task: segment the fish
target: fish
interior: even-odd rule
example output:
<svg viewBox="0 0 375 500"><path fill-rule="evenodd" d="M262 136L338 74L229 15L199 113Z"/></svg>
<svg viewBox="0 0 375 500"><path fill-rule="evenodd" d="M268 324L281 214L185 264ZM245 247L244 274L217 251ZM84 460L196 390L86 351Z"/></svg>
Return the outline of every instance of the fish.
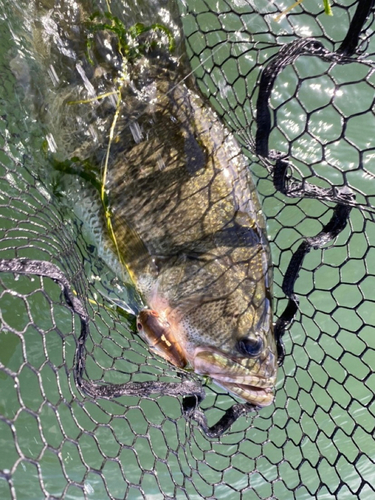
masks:
<svg viewBox="0 0 375 500"><path fill-rule="evenodd" d="M109 218L118 253L145 305L138 311L136 323L139 335L155 353L177 368L189 370L208 378L235 396L255 406L267 406L273 402L277 370L277 352L273 323L272 264L265 219L250 172L248 163L235 138L197 88L190 69L181 37L175 55L157 39L166 37L167 31L160 23L144 30L139 23L127 30L108 12L103 25L96 16L88 16L83 5L79 4L75 21L59 32L64 42L55 57L64 58L77 53L85 87L90 97L96 85L98 93L113 94L114 87L119 100L116 108L117 120L110 148L101 147L101 130L112 121L114 108L102 98L90 124L99 140L84 142L73 154L99 164L109 151L105 186L109 216L103 218L103 230L107 229ZM56 142L63 142L65 136L73 137L60 150L71 151L70 142L79 141L82 136L70 123L82 124L93 109L84 98L81 102L83 118L76 121L77 104L64 107L65 113L53 113ZM90 27L93 66L84 60L88 46L82 31L84 26ZM58 106L72 99L75 81L68 72L67 97L59 97ZM126 37L135 32L140 34L120 51L116 34ZM172 17L179 22L179 15L176 11ZM178 25L173 34L183 29Z"/></svg>
<svg viewBox="0 0 375 500"><path fill-rule="evenodd" d="M152 350L176 367L191 370L210 379L230 393L255 406L267 406L273 402L277 370L277 352L273 329L272 296L272 264L265 219L247 161L235 138L188 77L189 70L182 59L150 46L146 54L128 66L129 84L122 87L120 113L123 125L116 138L115 152L110 160L106 185L111 213L111 222L119 251L145 304L137 317L137 331Z"/></svg>

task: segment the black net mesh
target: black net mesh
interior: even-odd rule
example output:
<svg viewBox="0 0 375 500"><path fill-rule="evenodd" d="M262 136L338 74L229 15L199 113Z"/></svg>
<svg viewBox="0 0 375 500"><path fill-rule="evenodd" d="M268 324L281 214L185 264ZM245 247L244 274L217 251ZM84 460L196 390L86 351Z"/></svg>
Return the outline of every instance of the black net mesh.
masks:
<svg viewBox="0 0 375 500"><path fill-rule="evenodd" d="M81 498L110 499L192 498L268 499L347 498L373 499L375 490L375 457L373 437L375 421L374 392L375 313L373 296L375 231L373 222L374 200L374 45L372 13L353 28L343 45L353 18L372 8L372 2L337 1L332 5L333 17L325 15L322 2L306 0L277 22L274 17L289 5L284 2L240 0L181 0L176 4L161 0L153 2L124 2L111 7L128 26L136 22L173 24L169 18L182 20L187 53L197 84L245 149L267 219L274 269L275 318L279 317L288 302L280 286L291 258L303 238L316 236L328 222L340 194L356 194L348 224L329 248L312 250L304 260L294 289L301 303L295 321L284 337L286 357L279 371L275 404L239 418L221 438L208 439L195 421L185 414L181 397L152 394L105 399L86 396L76 385L74 356L83 325L56 280L34 274L0 273L1 333L0 338L0 499ZM94 212L100 208L81 188L81 179L71 177L64 186L45 151L45 141L59 152L54 110L57 98L81 70L80 57L64 40L70 24L79 25L82 16L109 6L82 2L82 10L71 1L9 2L0 2L1 70L1 94L0 259L25 258L51 262L60 269L90 317L84 379L117 383L153 381L180 382L180 374L148 349L135 333L133 310L139 300L135 291L106 264L112 257L101 246ZM272 154L262 159L256 155L257 107L261 75L283 48L307 36L320 41L328 54L344 53L348 61L302 53L279 69L268 98L271 120L268 148L288 155L288 183L300 186L292 198L274 190ZM202 406L210 423L215 423L235 399L214 385L208 385ZM78 117L80 142L102 140L93 136L90 125L100 118L90 106ZM314 196L300 196L312 185L319 187ZM88 96L90 80L84 80Z"/></svg>

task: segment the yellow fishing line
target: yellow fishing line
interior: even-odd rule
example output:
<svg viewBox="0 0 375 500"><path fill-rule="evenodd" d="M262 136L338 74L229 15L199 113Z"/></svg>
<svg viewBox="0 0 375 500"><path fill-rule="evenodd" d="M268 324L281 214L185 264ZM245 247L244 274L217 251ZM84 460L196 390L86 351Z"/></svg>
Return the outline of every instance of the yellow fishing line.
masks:
<svg viewBox="0 0 375 500"><path fill-rule="evenodd" d="M279 15L275 17L275 21L278 22L289 12L303 2L303 0L299 0L297 1L285 10L279 14Z"/></svg>
<svg viewBox="0 0 375 500"><path fill-rule="evenodd" d="M275 21L278 22L288 13L303 2L303 0L298 0L285 10L275 17ZM330 4L329 0L323 0L324 10L326 15L328 15L332 16L333 14Z"/></svg>

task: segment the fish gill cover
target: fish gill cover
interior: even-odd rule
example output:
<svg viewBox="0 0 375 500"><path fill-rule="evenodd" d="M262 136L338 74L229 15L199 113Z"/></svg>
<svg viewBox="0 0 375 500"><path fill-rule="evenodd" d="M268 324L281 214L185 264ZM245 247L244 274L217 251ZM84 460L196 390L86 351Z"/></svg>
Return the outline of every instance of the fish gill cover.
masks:
<svg viewBox="0 0 375 500"><path fill-rule="evenodd" d="M374 55L372 1L331 3L332 16L325 15L323 2L303 2L278 20L288 5L256 1L185 2L127 2L108 5L91 2L1 3L2 72L1 113L1 235L0 436L0 498L265 498L373 498L374 377L373 248L373 77ZM66 159L92 157L105 166L109 131L118 107L118 88L128 85L126 72L116 81L108 76L126 59L141 60L131 34L116 60L113 30L101 39L87 22L126 29L143 37L142 27L152 27L154 40L164 39L163 50L171 51L171 38L175 42L174 57L185 57L178 19L182 20L187 55L198 87L244 148L266 219L274 267L274 321L300 299L295 321L284 336L285 360L278 373L274 405L243 415L220 437L208 438L181 396L204 390L207 397L198 406L212 426L238 401L225 390L191 372L178 371L151 351L137 336L134 313L143 301L117 264L116 245L103 235L102 226L112 222L114 215L99 215L108 207L105 195L98 195L102 180L92 160L64 163ZM112 153L121 154L120 131L127 125L120 114L113 132ZM183 387L182 395L161 395L163 383ZM127 395L110 393L104 394L114 384L127 385ZM87 64L88 52L105 62L99 66ZM138 383L160 388L159 394L141 391ZM295 285L283 276L300 271ZM132 137L139 141L143 130L133 126ZM63 174L54 167L63 165L76 175ZM325 242L329 248L311 250ZM343 215L339 207L353 207Z"/></svg>

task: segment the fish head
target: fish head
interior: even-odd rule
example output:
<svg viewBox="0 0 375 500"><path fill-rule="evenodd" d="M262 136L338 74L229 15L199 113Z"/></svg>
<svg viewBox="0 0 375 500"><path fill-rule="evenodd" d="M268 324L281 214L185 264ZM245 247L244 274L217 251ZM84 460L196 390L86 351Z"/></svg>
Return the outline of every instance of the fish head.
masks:
<svg viewBox="0 0 375 500"><path fill-rule="evenodd" d="M256 311L251 301L244 312L239 313L239 305L244 302L244 295L239 296L235 301L236 292L233 297L219 300L217 304L209 302L205 303L186 314L182 320L187 337L193 340L186 348L187 356L192 367L196 373L210 377L215 383L249 403L259 406L267 406L273 402L277 371L277 353L273 330L271 302L265 297L262 305L258 305ZM210 315L215 307L222 311L221 316ZM226 308L231 304L231 312ZM200 338L204 339L203 343Z"/></svg>
<svg viewBox="0 0 375 500"><path fill-rule="evenodd" d="M274 398L273 392L277 374L277 351L273 331L271 294L268 287L268 279L250 279L244 278L243 270L235 269L232 273L228 267L216 260L214 266L205 266L203 273L195 267L194 272L189 272L189 282L185 281L187 273L185 262L184 279L178 278L176 274L166 280L161 280L151 298L151 308L140 312L137 323L140 334L159 354L176 366L184 368L189 367L198 374L211 378L215 383L244 400L256 406L266 406L272 403ZM174 290L174 282L184 285L183 292Z"/></svg>

